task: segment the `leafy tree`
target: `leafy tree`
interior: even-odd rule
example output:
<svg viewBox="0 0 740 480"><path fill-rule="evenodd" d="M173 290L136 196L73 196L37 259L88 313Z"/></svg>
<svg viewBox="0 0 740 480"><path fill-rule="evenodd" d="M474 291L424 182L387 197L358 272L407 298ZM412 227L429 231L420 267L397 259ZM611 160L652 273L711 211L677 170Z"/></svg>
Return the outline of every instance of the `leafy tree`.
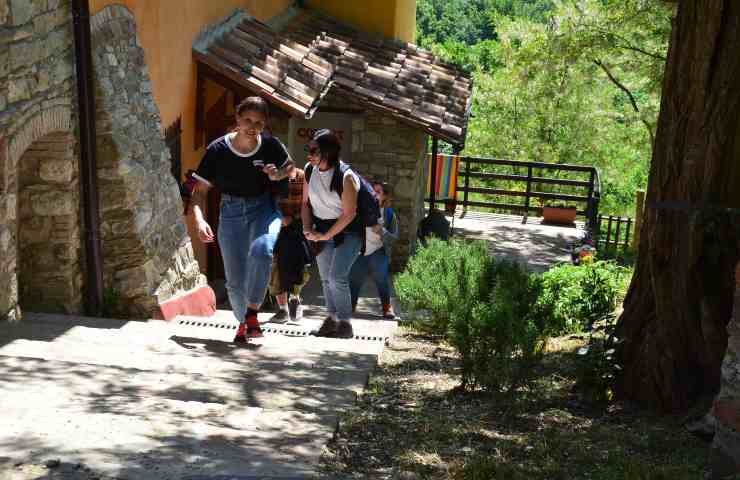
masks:
<svg viewBox="0 0 740 480"><path fill-rule="evenodd" d="M532 0L528 1L514 0L490 0L490 6L491 12L496 16L504 16L512 18L521 18L541 23L545 23L550 17L555 5L554 0Z"/></svg>
<svg viewBox="0 0 740 480"><path fill-rule="evenodd" d="M474 105L465 154L552 162L594 165L600 168L603 194L602 210L615 214L631 214L635 188L645 188L660 96L660 88L672 10L661 2L641 0L588 0L532 1L488 0L485 16L495 25L494 38L466 46L459 38L446 38L430 47L433 51L473 72L475 85Z"/></svg>
<svg viewBox="0 0 740 480"><path fill-rule="evenodd" d="M472 45L480 41L494 38L494 31L489 12L491 0L420 0L417 4L417 42L423 46L428 47L434 44L441 44L449 41L460 42L467 45Z"/></svg>

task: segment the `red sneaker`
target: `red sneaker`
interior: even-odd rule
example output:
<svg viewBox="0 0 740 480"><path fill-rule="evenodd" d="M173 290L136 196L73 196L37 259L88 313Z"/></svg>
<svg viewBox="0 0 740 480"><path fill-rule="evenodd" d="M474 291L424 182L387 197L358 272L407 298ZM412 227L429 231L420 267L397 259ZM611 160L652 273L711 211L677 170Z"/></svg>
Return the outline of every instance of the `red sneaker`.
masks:
<svg viewBox="0 0 740 480"><path fill-rule="evenodd" d="M251 338L259 338L264 336L261 328L256 314L249 315L248 313L245 320L246 328L246 337Z"/></svg>
<svg viewBox="0 0 740 480"><path fill-rule="evenodd" d="M245 334L246 332L246 326L244 323L240 323L238 328L237 331L236 335L233 341L236 343L247 343L247 339Z"/></svg>

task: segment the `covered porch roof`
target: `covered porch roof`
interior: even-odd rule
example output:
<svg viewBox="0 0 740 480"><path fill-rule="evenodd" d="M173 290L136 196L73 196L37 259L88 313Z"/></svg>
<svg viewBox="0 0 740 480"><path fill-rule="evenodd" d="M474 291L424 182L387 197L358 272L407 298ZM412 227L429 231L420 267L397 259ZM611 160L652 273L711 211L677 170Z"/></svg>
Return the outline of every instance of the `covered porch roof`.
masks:
<svg viewBox="0 0 740 480"><path fill-rule="evenodd" d="M202 34L195 43L192 53L199 67L205 66L204 70L257 93L289 112L310 119L332 85L339 94L353 99L360 105L383 112L460 148L464 147L472 98L473 83L469 75L413 44L370 34L313 11L293 8L268 25L238 11L220 24Z"/></svg>

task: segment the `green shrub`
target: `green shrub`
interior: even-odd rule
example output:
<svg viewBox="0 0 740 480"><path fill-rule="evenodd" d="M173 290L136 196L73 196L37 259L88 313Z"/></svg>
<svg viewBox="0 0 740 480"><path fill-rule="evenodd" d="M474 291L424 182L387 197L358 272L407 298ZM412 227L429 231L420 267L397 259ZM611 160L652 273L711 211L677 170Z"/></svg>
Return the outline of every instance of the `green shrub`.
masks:
<svg viewBox="0 0 740 480"><path fill-rule="evenodd" d="M600 248L597 254L600 260L613 260L619 265L627 267L633 267L636 261L637 255L637 251L631 246L626 251L621 248L617 249L609 248Z"/></svg>
<svg viewBox="0 0 740 480"><path fill-rule="evenodd" d="M513 262L502 261L493 263L491 270L493 288L486 302L479 302L457 315L450 321L449 342L460 352L462 368L462 387L468 389L481 388L491 392L508 391L527 381L535 364L540 358L545 339L542 319L548 312L542 312L537 300L542 290L542 279L537 275L530 275L523 266Z"/></svg>
<svg viewBox="0 0 740 480"><path fill-rule="evenodd" d="M394 279L395 290L405 310L412 312L419 311L428 311L428 316L414 319L417 327L437 334L446 335L450 319L454 316L463 313L481 299L487 297L490 290L489 273L492 260L483 241L466 241L455 239L447 241L431 238L425 246L420 245L415 255L410 258L405 270Z"/></svg>
<svg viewBox="0 0 740 480"><path fill-rule="evenodd" d="M614 315L610 315L593 329L589 337L587 346L579 348L575 371L577 387L585 399L600 404L610 402L613 398L613 391L615 378L620 368L616 360L615 352L616 340L613 336L615 325L615 319Z"/></svg>
<svg viewBox="0 0 740 480"><path fill-rule="evenodd" d="M585 328L589 328L596 322L611 314L622 299L631 275L632 271L611 261L598 261L593 263L577 266L566 264L556 266L543 274L543 291L539 301L542 308L553 313L546 320L547 333L553 336L581 331Z"/></svg>
<svg viewBox="0 0 740 480"><path fill-rule="evenodd" d="M123 301L120 292L113 287L106 287L103 291L103 301L101 307L101 315L105 318L124 318L125 316Z"/></svg>
<svg viewBox="0 0 740 480"><path fill-rule="evenodd" d="M411 312L426 311L427 315L414 318L416 327L445 337L460 355L462 366L462 386L467 389L479 388L490 391L508 391L526 382L542 351L546 336L579 331L610 316L624 293L632 271L613 262L602 261L580 266L560 265L541 275L531 274L521 265L506 261L496 261L489 255L485 242L454 239L449 241L431 239L425 246L421 246L395 281L396 291L405 309ZM582 371L583 385L593 385L593 392L609 392L610 371L609 360L602 348L599 359L588 357L593 371ZM596 355L599 350L594 347L590 355Z"/></svg>

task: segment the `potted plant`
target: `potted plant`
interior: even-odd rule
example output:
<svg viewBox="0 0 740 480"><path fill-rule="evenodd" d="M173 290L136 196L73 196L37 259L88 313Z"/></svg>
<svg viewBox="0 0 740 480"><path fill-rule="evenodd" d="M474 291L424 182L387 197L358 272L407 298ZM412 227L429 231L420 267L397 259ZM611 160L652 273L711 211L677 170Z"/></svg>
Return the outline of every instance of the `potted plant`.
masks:
<svg viewBox="0 0 740 480"><path fill-rule="evenodd" d="M561 225L573 225L575 221L577 211L576 207L573 207L562 204L559 204L550 206L546 205L542 207L543 215L543 220L545 223L549 223Z"/></svg>

